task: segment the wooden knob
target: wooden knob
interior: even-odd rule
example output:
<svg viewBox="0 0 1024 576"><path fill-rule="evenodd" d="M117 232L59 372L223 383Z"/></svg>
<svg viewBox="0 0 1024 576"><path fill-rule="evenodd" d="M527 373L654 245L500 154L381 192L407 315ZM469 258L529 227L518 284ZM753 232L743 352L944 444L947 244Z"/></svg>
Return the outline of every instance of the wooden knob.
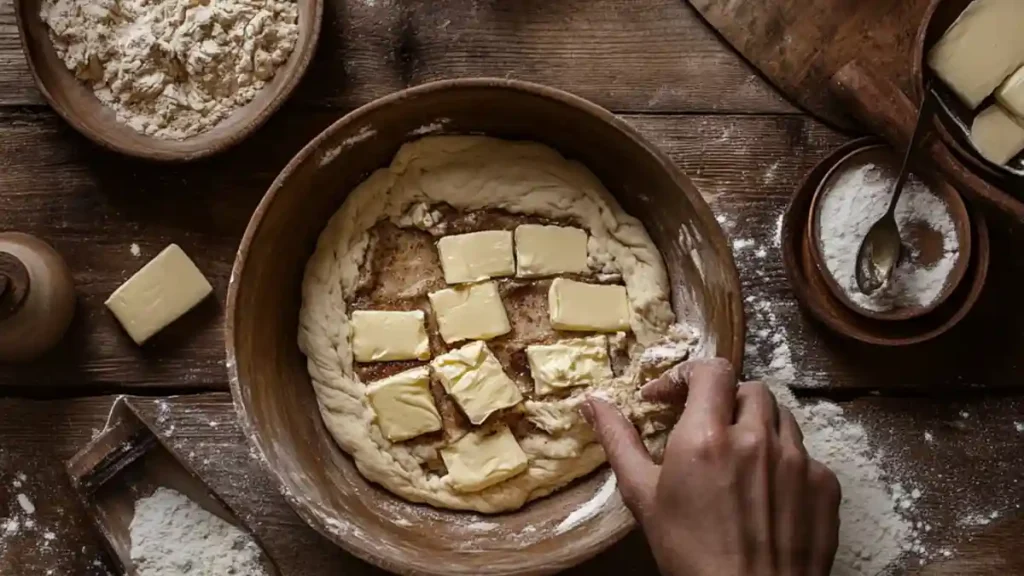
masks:
<svg viewBox="0 0 1024 576"><path fill-rule="evenodd" d="M0 362L20 362L34 359L53 347L60 341L70 324L74 311L75 297L70 270L59 254L46 243L32 236L18 233L0 233Z"/></svg>

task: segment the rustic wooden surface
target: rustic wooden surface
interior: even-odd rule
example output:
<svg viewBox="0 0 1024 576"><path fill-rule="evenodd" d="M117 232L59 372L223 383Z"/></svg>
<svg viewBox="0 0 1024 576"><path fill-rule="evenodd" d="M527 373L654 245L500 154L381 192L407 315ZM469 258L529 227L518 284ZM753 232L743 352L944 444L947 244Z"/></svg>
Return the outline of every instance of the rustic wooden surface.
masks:
<svg viewBox="0 0 1024 576"><path fill-rule="evenodd" d="M220 157L180 167L133 161L96 148L55 117L33 87L20 51L10 0L0 0L0 229L34 233L52 243L70 261L79 295L77 317L63 346L35 365L0 368L0 433L0 523L21 510L13 497L22 492L37 506L34 528L0 540L0 574L106 575L106 561L66 482L62 463L101 428L115 392L192 395L172 398L160 426L185 456L264 538L286 574L379 574L307 529L275 492L236 427L223 367L222 307L234 252L251 212L271 180L303 143L355 106L405 86L442 78L479 75L508 76L564 88L616 111L667 152L695 181L736 243L752 333L774 328L765 309L787 330L790 355L806 393L836 396L887 453L886 469L897 478L913 478L924 494L914 512L932 526L925 543L956 550L953 561L927 567L921 574L1004 574L1022 572L1018 538L1024 526L1019 504L1024 498L1024 435L1014 425L1024 421L1024 369L1017 360L1024 352L1024 308L1018 304L1018 280L1024 277L1024 261L1016 255L1019 233L996 219L992 224L994 251L989 283L977 308L963 324L936 342L908 349L881 349L857 345L828 333L801 315L786 283L774 238L790 191L813 164L847 139L791 106L706 26L683 0L583 0L502 2L498 0L328 0L320 51L295 97L247 142ZM101 304L114 288L171 241L181 244L210 279L217 295L141 349L134 345ZM641 536L635 535L574 574L654 573ZM763 375L773 357L772 347L755 341L747 355L747 374ZM997 514L990 526L967 526L963 517ZM160 418L159 399L143 401L152 418Z"/></svg>

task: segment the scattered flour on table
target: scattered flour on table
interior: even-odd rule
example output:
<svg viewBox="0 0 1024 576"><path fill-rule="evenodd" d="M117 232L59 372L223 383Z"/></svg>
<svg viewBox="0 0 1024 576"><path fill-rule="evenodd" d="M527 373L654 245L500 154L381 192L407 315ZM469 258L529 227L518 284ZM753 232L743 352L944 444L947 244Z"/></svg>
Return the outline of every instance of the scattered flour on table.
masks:
<svg viewBox="0 0 1024 576"><path fill-rule="evenodd" d="M287 60L298 40L298 3L294 0L209 0L201 3L191 0L44 0L39 16L48 26L55 50L67 68L90 87L98 99L116 112L119 121L142 133L164 139L184 139L206 131L228 117L235 110L251 101Z"/></svg>
<svg viewBox="0 0 1024 576"><path fill-rule="evenodd" d="M153 495L136 501L134 516L130 525L131 557L140 576L230 575L257 576L266 574L260 562L260 550L252 536L209 512L179 492L159 487Z"/></svg>
<svg viewBox="0 0 1024 576"><path fill-rule="evenodd" d="M1020 422L1014 422L1014 426L1016 431L1019 433L1024 433L1024 421Z"/></svg>
<svg viewBox="0 0 1024 576"><path fill-rule="evenodd" d="M903 241L909 245L888 284L871 296L863 295L857 287L855 278L856 258L861 244L871 227L887 210L895 180L880 166L867 164L842 173L822 196L818 228L824 259L829 272L849 298L857 305L872 311L885 311L912 306L928 306L934 302L945 286L958 259L959 247L955 228L948 205L912 174L896 206L896 218ZM934 262L922 263L922 248L912 240L911 228L936 237L938 257ZM919 242L927 242L923 235Z"/></svg>
<svg viewBox="0 0 1024 576"><path fill-rule="evenodd" d="M141 246L137 243L132 243L130 246L130 252L133 257L137 257L141 256Z"/></svg>

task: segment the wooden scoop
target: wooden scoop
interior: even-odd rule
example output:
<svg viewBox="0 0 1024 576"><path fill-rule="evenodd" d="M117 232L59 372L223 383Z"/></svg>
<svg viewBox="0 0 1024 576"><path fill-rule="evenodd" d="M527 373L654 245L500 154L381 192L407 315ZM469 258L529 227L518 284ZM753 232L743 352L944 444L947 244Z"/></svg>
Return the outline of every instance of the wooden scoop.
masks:
<svg viewBox="0 0 1024 576"><path fill-rule="evenodd" d="M131 558L130 524L134 515L134 505L138 499L150 496L160 487L172 489L186 496L203 508L251 535L261 550L261 562L267 576L280 576L280 572L255 535L205 482L162 441L126 398L120 397L113 405L104 431L67 462L67 470L73 487L83 502L86 510L98 529L108 550L126 575L139 576Z"/></svg>

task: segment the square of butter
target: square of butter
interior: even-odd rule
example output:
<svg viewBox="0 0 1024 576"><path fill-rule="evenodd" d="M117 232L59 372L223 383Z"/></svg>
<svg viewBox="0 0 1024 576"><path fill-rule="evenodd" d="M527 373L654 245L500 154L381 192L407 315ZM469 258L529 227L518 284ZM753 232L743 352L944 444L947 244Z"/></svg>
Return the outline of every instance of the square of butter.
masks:
<svg viewBox="0 0 1024 576"><path fill-rule="evenodd" d="M588 271L587 256L587 233L580 228L545 225L524 224L515 229L515 244L517 268L517 277L531 277L546 276L567 273L584 273Z"/></svg>
<svg viewBox="0 0 1024 576"><path fill-rule="evenodd" d="M460 348L436 357L431 363L445 389L452 397L473 424L481 424L494 412L518 404L523 398L517 386L504 372L501 364L482 341L474 341Z"/></svg>
<svg viewBox="0 0 1024 576"><path fill-rule="evenodd" d="M534 380L536 394L542 395L570 387L593 385L608 381L614 378L609 357L607 336L598 335L591 337L565 340L549 345L532 345L525 348L531 373Z"/></svg>
<svg viewBox="0 0 1024 576"><path fill-rule="evenodd" d="M995 104L978 114L973 121L971 132L971 140L980 153L991 162L1001 165L1005 164L1024 149L1024 120L1017 120L999 105Z"/></svg>
<svg viewBox="0 0 1024 576"><path fill-rule="evenodd" d="M212 292L212 286L179 246L172 243L112 293L105 303L135 342L141 344L190 310Z"/></svg>
<svg viewBox="0 0 1024 576"><path fill-rule="evenodd" d="M430 432L439 431L442 427L442 421L430 390L430 371L428 366L421 366L372 383L367 386L366 392L368 400L376 415L378 424L386 437L393 442L400 442Z"/></svg>
<svg viewBox="0 0 1024 576"><path fill-rule="evenodd" d="M478 339L485 340L511 332L511 326L495 282L487 282L449 288L428 294L438 325L439 331L444 341L449 344L468 339Z"/></svg>
<svg viewBox="0 0 1024 576"><path fill-rule="evenodd" d="M1022 66L1002 84L995 94L996 99L1007 111L1016 116L1018 120L1024 123L1024 66Z"/></svg>
<svg viewBox="0 0 1024 576"><path fill-rule="evenodd" d="M450 284L470 283L497 277L514 275L515 269L512 232L500 230L478 232L442 237L437 244L445 281Z"/></svg>
<svg viewBox="0 0 1024 576"><path fill-rule="evenodd" d="M502 426L499 430L490 434L480 431L470 432L453 444L439 450L448 471L446 479L454 490L465 493L478 492L509 479L525 471L528 466L528 458L507 426Z"/></svg>
<svg viewBox="0 0 1024 576"><path fill-rule="evenodd" d="M370 362L413 359L426 360L430 358L430 348L425 326L425 313L419 309L412 311L353 311L351 317L351 326L353 331L352 344L355 359L359 362Z"/></svg>
<svg viewBox="0 0 1024 576"><path fill-rule="evenodd" d="M626 291L623 286L590 284L556 277L549 290L549 316L552 327L559 330L610 332L630 330L630 310Z"/></svg>

